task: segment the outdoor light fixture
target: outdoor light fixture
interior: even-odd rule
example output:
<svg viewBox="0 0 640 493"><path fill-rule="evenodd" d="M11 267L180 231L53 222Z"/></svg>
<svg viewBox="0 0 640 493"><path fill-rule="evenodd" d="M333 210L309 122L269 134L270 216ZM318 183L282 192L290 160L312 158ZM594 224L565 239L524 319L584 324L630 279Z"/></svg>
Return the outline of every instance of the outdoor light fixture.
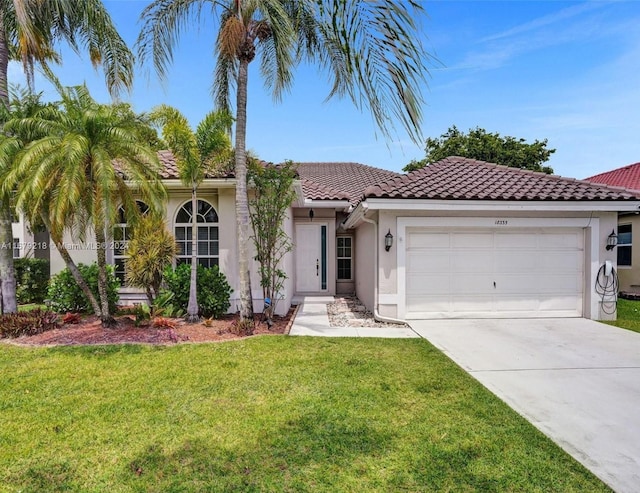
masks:
<svg viewBox="0 0 640 493"><path fill-rule="evenodd" d="M314 216L314 210L311 208L309 211L309 217L311 221L313 220Z"/></svg>
<svg viewBox="0 0 640 493"><path fill-rule="evenodd" d="M392 246L393 244L393 238L394 238L389 229L388 233L386 234L384 238L385 240L385 250L388 252Z"/></svg>
<svg viewBox="0 0 640 493"><path fill-rule="evenodd" d="M610 235L608 235L607 239L606 250L611 250L615 247L617 246L618 240L618 236L616 235L614 230L613 229Z"/></svg>

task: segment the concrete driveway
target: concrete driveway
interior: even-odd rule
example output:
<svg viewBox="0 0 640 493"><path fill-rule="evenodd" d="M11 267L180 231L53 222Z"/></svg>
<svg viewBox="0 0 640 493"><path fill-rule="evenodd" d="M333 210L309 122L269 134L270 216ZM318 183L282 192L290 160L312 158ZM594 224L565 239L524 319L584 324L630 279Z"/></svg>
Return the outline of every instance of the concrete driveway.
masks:
<svg viewBox="0 0 640 493"><path fill-rule="evenodd" d="M414 330L441 350L459 365L583 464L617 492L640 492L640 334L584 319L542 319L534 320L510 319L506 320L446 320L410 321Z"/></svg>

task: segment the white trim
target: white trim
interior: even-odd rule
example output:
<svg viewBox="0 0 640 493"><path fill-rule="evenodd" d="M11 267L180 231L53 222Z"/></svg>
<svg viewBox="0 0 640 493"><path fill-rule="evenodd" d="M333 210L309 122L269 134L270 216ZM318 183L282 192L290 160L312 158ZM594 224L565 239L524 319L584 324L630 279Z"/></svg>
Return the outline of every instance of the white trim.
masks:
<svg viewBox="0 0 640 493"><path fill-rule="evenodd" d="M382 305L397 305L398 303L398 294L396 293L389 294L383 293L379 293L378 296L378 303Z"/></svg>
<svg viewBox="0 0 640 493"><path fill-rule="evenodd" d="M330 208L334 209L338 208L345 209L349 208L350 204L348 200L324 200L304 199L304 207L311 207L320 209L325 208Z"/></svg>
<svg viewBox="0 0 640 493"><path fill-rule="evenodd" d="M419 227L432 228L453 228L460 227L484 229L507 230L514 228L582 228L585 232L585 248L587 242L586 233L591 231L590 258L586 259L586 247L585 251L585 270L583 292L584 299L583 306L583 317L595 319L599 316L598 297L593 293L593 287L599 267L599 218L534 218L466 217L398 217L396 226L398 239L396 251L397 295L397 311L399 319L406 319L406 244L407 228ZM506 220L507 224L496 224L496 221Z"/></svg>
<svg viewBox="0 0 640 493"><path fill-rule="evenodd" d="M599 201L595 200L579 201L509 201L495 200L491 201L471 200L444 200L422 199L389 199L369 198L358 206L374 210L439 211L556 211L564 212L571 211L606 211L613 212L636 211L640 210L640 201Z"/></svg>

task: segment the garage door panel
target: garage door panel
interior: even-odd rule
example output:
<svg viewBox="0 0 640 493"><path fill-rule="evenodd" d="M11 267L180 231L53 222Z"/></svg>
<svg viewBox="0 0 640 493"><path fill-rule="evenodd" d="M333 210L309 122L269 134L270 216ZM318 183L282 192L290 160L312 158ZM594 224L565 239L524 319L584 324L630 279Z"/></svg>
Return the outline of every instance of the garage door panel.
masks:
<svg viewBox="0 0 640 493"><path fill-rule="evenodd" d="M582 250L583 237L582 234L572 233L545 233L543 242L541 244L541 249L545 250L568 249Z"/></svg>
<svg viewBox="0 0 640 493"><path fill-rule="evenodd" d="M475 295L471 296L467 295L462 299L454 299L451 304L452 310L459 313L472 313L492 310L494 302L492 295Z"/></svg>
<svg viewBox="0 0 640 493"><path fill-rule="evenodd" d="M493 257L491 252L478 252L470 251L465 253L462 255L452 256L450 262L450 268L452 273L490 273L493 269Z"/></svg>
<svg viewBox="0 0 640 493"><path fill-rule="evenodd" d="M506 252L501 252L495 259L494 273L508 273L517 270L528 272L529 271L534 272L538 270L538 258L530 251L510 251Z"/></svg>
<svg viewBox="0 0 640 493"><path fill-rule="evenodd" d="M537 247L537 237L530 233L526 233L495 233L495 248L500 249L527 248L529 249Z"/></svg>
<svg viewBox="0 0 640 493"><path fill-rule="evenodd" d="M571 270L576 273L582 273L584 261L582 255L579 255L574 252L549 252L540 256L538 261L541 269L545 272L551 273L557 271L564 271Z"/></svg>
<svg viewBox="0 0 640 493"><path fill-rule="evenodd" d="M448 272L445 274L434 274L430 275L424 274L419 274L410 276L407 283L407 292L416 295L443 294L447 294L451 293L451 284L452 280L450 275Z"/></svg>
<svg viewBox="0 0 640 493"><path fill-rule="evenodd" d="M411 252L407 259L407 270L416 274L423 273L429 273L450 272L449 259L450 255L449 251L437 251L425 252Z"/></svg>
<svg viewBox="0 0 640 493"><path fill-rule="evenodd" d="M493 234L489 233L451 233L451 248L456 249L480 249L484 248L493 249Z"/></svg>
<svg viewBox="0 0 640 493"><path fill-rule="evenodd" d="M489 276L481 274L466 274L463 276L458 276L453 273L450 275L452 289L451 294L467 295L480 294L490 294L494 291L493 282Z"/></svg>
<svg viewBox="0 0 640 493"><path fill-rule="evenodd" d="M451 301L449 296L441 295L432 295L414 296L412 295L407 297L407 309L414 313L419 312L429 312L431 311L441 313L446 313L451 311Z"/></svg>
<svg viewBox="0 0 640 493"><path fill-rule="evenodd" d="M450 248L450 235L447 233L410 233L407 248L410 249L439 248Z"/></svg>
<svg viewBox="0 0 640 493"><path fill-rule="evenodd" d="M560 310L569 311L573 310L574 311L580 309L580 307L577 302L575 296L565 296L558 294L540 299L540 311L555 311Z"/></svg>
<svg viewBox="0 0 640 493"><path fill-rule="evenodd" d="M451 229L445 232L409 230L407 244L421 247L407 250L406 264L406 318L487 317L564 317L582 315L584 270L583 234L581 230L569 230L547 231L539 229L505 231L492 229L473 231Z"/></svg>

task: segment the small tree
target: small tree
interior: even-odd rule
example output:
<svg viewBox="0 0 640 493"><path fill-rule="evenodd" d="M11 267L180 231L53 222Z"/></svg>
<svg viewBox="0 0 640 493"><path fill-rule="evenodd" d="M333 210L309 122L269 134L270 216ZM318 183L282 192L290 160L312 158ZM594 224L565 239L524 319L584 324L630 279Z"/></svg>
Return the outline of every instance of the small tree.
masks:
<svg viewBox="0 0 640 493"><path fill-rule="evenodd" d="M458 156L490 162L510 167L518 168L547 173L553 173L553 168L543 165L555 151L555 149L547 149L547 139L540 141L536 140L532 143L528 143L522 138L517 138L510 136L502 136L498 133L487 133L485 129L477 127L466 134L453 126L438 138L427 138L426 143L426 157L418 161L413 159L403 170L407 172L416 170L450 156Z"/></svg>
<svg viewBox="0 0 640 493"><path fill-rule="evenodd" d="M140 219L133 231L133 236L128 245L126 252L128 256L126 260L126 280L131 286L144 288L149 302L149 306L153 305L162 283L164 271L172 262L177 252L177 248L174 236L166 229L163 218L149 215Z"/></svg>
<svg viewBox="0 0 640 493"><path fill-rule="evenodd" d="M269 324L287 275L281 267L281 262L286 253L290 252L292 248L292 241L282 227L287 212L296 195L292 185L297 173L293 162L288 161L280 166L268 166L264 167L255 162L250 164L249 177L253 184L254 191L253 198L249 199L251 221L253 232L252 238L256 252L256 259L259 263L260 282L263 289L264 300L271 299L271 305L266 307L267 320Z"/></svg>

